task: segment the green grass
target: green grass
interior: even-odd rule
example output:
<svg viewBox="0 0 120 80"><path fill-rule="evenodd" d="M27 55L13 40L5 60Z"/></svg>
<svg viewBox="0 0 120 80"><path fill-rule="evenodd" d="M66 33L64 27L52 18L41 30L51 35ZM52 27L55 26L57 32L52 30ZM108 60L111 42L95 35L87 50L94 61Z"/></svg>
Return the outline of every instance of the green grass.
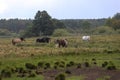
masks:
<svg viewBox="0 0 120 80"><path fill-rule="evenodd" d="M26 77L22 78L16 77L8 78L4 78L1 80L44 80L43 76L39 76L41 75L31 78Z"/></svg>
<svg viewBox="0 0 120 80"><path fill-rule="evenodd" d="M87 61L88 62L93 66L92 63L93 62L92 60L93 58L96 59L97 65L101 67L102 63L106 61L108 62L112 61L117 68L118 69L120 69L120 35L93 35L92 37L91 35L91 39L89 42L85 42L81 40L81 36L67 37L66 37L69 43L67 48L55 48L53 41L51 42L53 43L45 44L36 44L35 41L36 38L29 38L25 40L27 41L22 43L15 46L14 47L11 43L11 38L0 38L0 73L2 69L10 68L21 67L25 68L25 63L31 63L37 66L38 62L41 62L50 63L53 68L55 62L64 61L66 65L68 62L73 61L76 63L83 63ZM73 77L68 78L68 80L82 80L83 77L80 76L80 77L75 76ZM19 80L20 79L12 76L11 80L18 80ZM31 79L22 78L21 77L20 80L30 80ZM40 80L39 78L41 77L37 76L34 80ZM9 80L10 79L4 78L5 80ZM57 39L55 38L53 37L53 39Z"/></svg>
<svg viewBox="0 0 120 80"><path fill-rule="evenodd" d="M110 78L110 76L105 76L101 78L96 79L99 80L109 80Z"/></svg>

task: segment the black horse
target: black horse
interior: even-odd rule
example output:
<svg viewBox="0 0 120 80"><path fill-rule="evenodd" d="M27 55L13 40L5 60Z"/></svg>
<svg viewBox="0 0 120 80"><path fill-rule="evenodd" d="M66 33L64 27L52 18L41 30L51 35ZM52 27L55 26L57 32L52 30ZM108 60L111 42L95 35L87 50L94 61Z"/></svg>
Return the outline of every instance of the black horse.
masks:
<svg viewBox="0 0 120 80"><path fill-rule="evenodd" d="M41 38L37 38L36 41L38 43L49 43L51 39L52 38L47 37L43 37Z"/></svg>

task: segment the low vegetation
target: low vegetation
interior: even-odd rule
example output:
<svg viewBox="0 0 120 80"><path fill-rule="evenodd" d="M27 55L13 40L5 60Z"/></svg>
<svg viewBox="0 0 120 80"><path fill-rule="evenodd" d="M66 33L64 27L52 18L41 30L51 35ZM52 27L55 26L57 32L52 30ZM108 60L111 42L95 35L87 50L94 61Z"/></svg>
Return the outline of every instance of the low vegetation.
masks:
<svg viewBox="0 0 120 80"><path fill-rule="evenodd" d="M88 78L89 76L90 69L92 71L98 72L99 73L100 71L105 73L104 76L109 76L109 79L113 79L112 76L112 72L109 74L106 72L114 71L114 70L118 71L119 74L120 70L120 48L119 50L120 44L120 39L119 35L92 35L90 41L83 41L81 40L81 36L72 36L66 37L69 43L67 48L56 48L54 42L54 40L58 37L52 37L52 41L49 44L45 43L35 43L35 39L37 38L27 38L25 42L22 43L15 46L14 47L11 43L12 38L0 38L0 79L3 80L16 80L14 79L21 80L33 80L34 77L34 80L61 80L60 76L66 80L75 80L79 79L82 80L86 79L87 80L87 76ZM100 76L95 77L95 79L100 80L102 79L102 76L98 75ZM116 75L118 74L116 73L115 73ZM103 78L106 79L106 78L107 77ZM48 75L49 73L49 77Z"/></svg>

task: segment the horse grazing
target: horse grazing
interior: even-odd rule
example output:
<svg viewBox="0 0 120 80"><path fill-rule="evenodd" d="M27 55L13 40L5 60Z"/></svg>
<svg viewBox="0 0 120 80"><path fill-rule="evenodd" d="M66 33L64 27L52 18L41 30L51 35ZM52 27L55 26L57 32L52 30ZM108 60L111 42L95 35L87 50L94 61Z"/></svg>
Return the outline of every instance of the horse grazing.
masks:
<svg viewBox="0 0 120 80"><path fill-rule="evenodd" d="M44 37L36 39L36 42L41 43L49 43L51 39L52 38L47 37Z"/></svg>
<svg viewBox="0 0 120 80"><path fill-rule="evenodd" d="M21 37L22 38L16 38L12 39L12 44L15 45L22 42L23 41L25 41L25 39Z"/></svg>
<svg viewBox="0 0 120 80"><path fill-rule="evenodd" d="M57 39L55 42L58 45L58 47L67 47L68 44L68 41L66 39ZM57 47L57 46L56 47Z"/></svg>
<svg viewBox="0 0 120 80"><path fill-rule="evenodd" d="M83 36L82 39L84 41L89 41L90 40L90 36Z"/></svg>

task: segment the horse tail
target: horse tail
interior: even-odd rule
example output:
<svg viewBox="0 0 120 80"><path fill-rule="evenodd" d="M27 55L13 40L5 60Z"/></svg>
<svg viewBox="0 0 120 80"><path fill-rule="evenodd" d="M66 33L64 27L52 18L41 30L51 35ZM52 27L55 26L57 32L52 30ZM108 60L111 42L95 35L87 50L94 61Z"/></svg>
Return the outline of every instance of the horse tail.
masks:
<svg viewBox="0 0 120 80"><path fill-rule="evenodd" d="M67 47L68 42L67 41L66 39L63 39L62 42L63 47Z"/></svg>

